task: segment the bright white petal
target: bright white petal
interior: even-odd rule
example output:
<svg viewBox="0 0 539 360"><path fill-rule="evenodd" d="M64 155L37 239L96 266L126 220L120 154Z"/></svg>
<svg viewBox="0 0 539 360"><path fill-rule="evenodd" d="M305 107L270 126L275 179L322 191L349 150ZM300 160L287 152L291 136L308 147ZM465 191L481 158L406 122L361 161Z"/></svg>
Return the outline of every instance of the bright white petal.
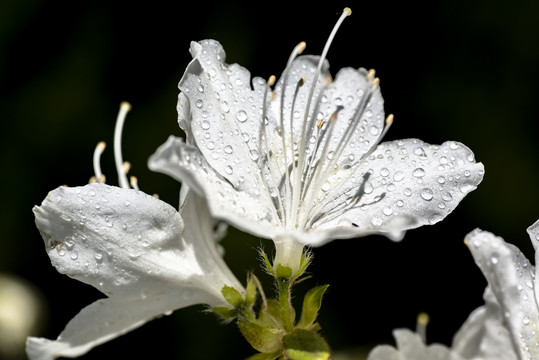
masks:
<svg viewBox="0 0 539 360"><path fill-rule="evenodd" d="M483 178L484 169L482 163L476 163L472 152L462 144L455 142L447 142L441 145L430 145L416 139L411 139L383 143L347 178L336 176L332 179L339 190L331 201L327 201L313 227L320 229L329 229L341 227L347 227L351 237L355 227L358 234L381 232L395 233L428 224L434 224L449 214L468 193L476 188ZM355 204L348 207L341 205L347 203Z"/></svg>
<svg viewBox="0 0 539 360"><path fill-rule="evenodd" d="M208 295L199 290L192 291L186 299L185 292L174 291L159 295L155 294L146 298L132 299L126 299L118 297L102 299L95 302L81 310L67 325L65 329L59 336L57 340L31 337L27 339L27 354L31 360L50 360L60 357L76 357L84 354L93 348L124 334L142 325L152 319L181 307L186 307L197 303L201 300L207 299Z"/></svg>
<svg viewBox="0 0 539 360"><path fill-rule="evenodd" d="M472 312L461 328L456 334L453 341L452 349L464 359L487 360L517 360L518 358L513 347L511 335L505 326L505 319L504 314L494 295L488 287L484 293L485 305L478 308Z"/></svg>
<svg viewBox="0 0 539 360"><path fill-rule="evenodd" d="M181 213L189 220L190 230L185 229L179 213L166 203L139 191L114 187L103 184L91 184L75 188L61 187L51 192L39 207L34 208L37 226L43 237L51 261L59 272L94 286L110 298L98 301L82 310L67 326L65 330L56 341L32 338L28 340L27 352L34 359L49 359L55 356L77 356L100 344L139 326L155 317L174 310L195 304L208 304L212 306L228 306L220 291L225 284L243 291L242 287L218 255L211 221L204 207L199 210L195 208L201 201L195 196L185 195Z"/></svg>
<svg viewBox="0 0 539 360"><path fill-rule="evenodd" d="M184 181L195 191L206 198L211 212L214 217L227 221L241 229L263 237L271 237L276 233L277 221L271 206L266 199L263 192L259 192L259 198L254 197L243 191L237 191L234 186L218 174L207 162L197 148L186 144L181 138L171 136L150 158L148 165L151 170L166 174L180 181Z"/></svg>
<svg viewBox="0 0 539 360"><path fill-rule="evenodd" d="M539 311L536 300L535 269L516 246L506 243L503 239L488 232L477 229L466 236L466 243L470 249L475 261L483 273L498 302L502 306L502 311L506 318L506 324L511 334L513 343L518 349L520 359L539 358L539 335L538 331L539 321Z"/></svg>

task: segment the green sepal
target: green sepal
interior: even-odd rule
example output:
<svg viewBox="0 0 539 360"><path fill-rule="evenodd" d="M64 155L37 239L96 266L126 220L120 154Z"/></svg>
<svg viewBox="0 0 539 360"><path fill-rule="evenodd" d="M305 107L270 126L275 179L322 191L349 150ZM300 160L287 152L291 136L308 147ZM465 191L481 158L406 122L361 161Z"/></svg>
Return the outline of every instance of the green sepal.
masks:
<svg viewBox="0 0 539 360"><path fill-rule="evenodd" d="M312 331L301 329L296 329L283 337L283 346L286 354L290 360L325 360L329 359L330 353L330 349L328 345L322 337L316 333Z"/></svg>
<svg viewBox="0 0 539 360"><path fill-rule="evenodd" d="M213 306L212 311L222 317L224 320L229 321L237 317L237 310L233 308L223 307L214 307Z"/></svg>
<svg viewBox="0 0 539 360"><path fill-rule="evenodd" d="M298 328L309 329L316 320L319 311L321 306L323 296L329 286L330 285L323 285L310 289L304 297L302 311L300 319L297 325Z"/></svg>
<svg viewBox="0 0 539 360"><path fill-rule="evenodd" d="M285 265L278 264L275 273L275 277L277 278L281 278L290 279L292 276L292 268L288 266L283 266Z"/></svg>
<svg viewBox="0 0 539 360"><path fill-rule="evenodd" d="M260 251L261 255L264 262L266 272L271 275L274 276L275 276L274 270L271 262L266 254L266 253L261 250Z"/></svg>
<svg viewBox="0 0 539 360"><path fill-rule="evenodd" d="M270 327L278 328L282 327L280 305L277 300L273 299L267 299L267 306L261 308L259 314L258 320L262 323Z"/></svg>
<svg viewBox="0 0 539 360"><path fill-rule="evenodd" d="M266 326L258 322L252 321L238 321L238 327L245 338L251 345L256 350L263 353L271 353L277 351L281 346L281 340L284 334L283 330Z"/></svg>
<svg viewBox="0 0 539 360"><path fill-rule="evenodd" d="M226 285L221 289L221 293L227 302L231 305L236 308L241 305L244 301L244 300L240 292L234 288Z"/></svg>
<svg viewBox="0 0 539 360"><path fill-rule="evenodd" d="M257 287L255 281L250 278L247 283L245 297L245 305L249 307L251 307L254 303L256 299L257 293Z"/></svg>
<svg viewBox="0 0 539 360"><path fill-rule="evenodd" d="M259 353L251 356L246 359L247 360L273 360L277 359L282 355L282 351L278 351L270 353Z"/></svg>

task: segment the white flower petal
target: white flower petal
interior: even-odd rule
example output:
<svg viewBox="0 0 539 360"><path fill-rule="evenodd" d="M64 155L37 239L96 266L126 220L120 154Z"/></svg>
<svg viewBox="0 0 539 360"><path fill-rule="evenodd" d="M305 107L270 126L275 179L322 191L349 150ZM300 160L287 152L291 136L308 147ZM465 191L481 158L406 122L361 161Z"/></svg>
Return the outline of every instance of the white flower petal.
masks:
<svg viewBox="0 0 539 360"><path fill-rule="evenodd" d="M475 162L472 152L462 144L455 142L447 142L441 145L430 145L416 139L410 139L383 143L346 179L342 174L328 180L343 190L336 197L326 202L313 226L318 229L329 229L348 225L351 237L355 226L359 234L367 232L398 232L438 222L448 215L469 192L475 189L482 179L484 171L483 164ZM356 204L339 213L333 209L343 208L343 204L358 199ZM336 212L336 216L326 215Z"/></svg>
<svg viewBox="0 0 539 360"><path fill-rule="evenodd" d="M539 311L536 300L535 269L516 246L506 243L503 239L488 232L477 229L466 236L466 243L470 249L475 261L482 271L506 318L506 323L513 339L513 343L518 349L520 358L537 358L539 354L539 334L537 330L539 326Z"/></svg>
<svg viewBox="0 0 539 360"><path fill-rule="evenodd" d="M173 177L177 180L186 182L194 191L206 197L212 215L220 219L227 221L241 229L263 237L271 237L276 234L276 223L275 216L263 193L259 194L258 198L243 191L237 191L232 184L215 172L195 146L188 145L180 138L171 136L149 159L148 165L151 170L163 173Z"/></svg>
<svg viewBox="0 0 539 360"><path fill-rule="evenodd" d="M174 310L195 304L208 304L212 306L229 306L220 291L226 285L232 286L243 292L243 288L224 263L217 251L212 221L203 202L193 194L183 194L181 211L189 222L189 229L184 229L183 221L178 212L168 204L137 190L117 188L103 184L92 184L75 188L61 187L51 192L39 207L35 207L36 223L43 237L51 261L58 271L95 287L110 297L98 301L82 310L67 326L65 330L56 341L31 338L28 342L27 352L32 359L49 359L55 356L77 356L156 317Z"/></svg>
<svg viewBox="0 0 539 360"><path fill-rule="evenodd" d="M166 294L149 296L143 299L126 299L119 297L101 299L82 309L67 325L64 331L59 335L58 339L53 341L48 339L31 337L27 339L27 355L32 360L50 360L60 357L77 357L86 353L93 348L124 334L142 325L152 319L181 307L186 307L197 303L201 300L208 298L207 294L199 290L191 292L190 296L185 298L185 292L172 291Z"/></svg>
<svg viewBox="0 0 539 360"><path fill-rule="evenodd" d="M487 287L484 296L486 305L480 307L473 311L460 329L455 335L453 342L452 349L464 359L489 360L516 360L518 359L513 346L511 335L505 326L505 316L492 291Z"/></svg>

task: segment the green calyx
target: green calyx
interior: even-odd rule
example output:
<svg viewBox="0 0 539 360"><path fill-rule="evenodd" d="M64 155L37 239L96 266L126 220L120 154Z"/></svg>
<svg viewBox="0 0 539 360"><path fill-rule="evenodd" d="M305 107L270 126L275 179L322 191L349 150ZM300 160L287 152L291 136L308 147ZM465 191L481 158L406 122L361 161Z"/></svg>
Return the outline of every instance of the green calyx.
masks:
<svg viewBox="0 0 539 360"><path fill-rule="evenodd" d="M317 332L321 328L316 321L322 302L323 295L330 285L315 286L304 295L300 316L298 321L291 299L292 288L299 281L298 277L304 273L310 261L311 256L304 256L300 267L294 271L291 267L280 264L271 264L267 256L262 253L262 258L266 271L273 276L277 293L275 298L266 299L262 293L262 303L253 317L239 317L237 323L240 330L246 339L259 353L252 356L247 360L273 360L277 359L304 360L321 360L328 359L330 353L329 346Z"/></svg>

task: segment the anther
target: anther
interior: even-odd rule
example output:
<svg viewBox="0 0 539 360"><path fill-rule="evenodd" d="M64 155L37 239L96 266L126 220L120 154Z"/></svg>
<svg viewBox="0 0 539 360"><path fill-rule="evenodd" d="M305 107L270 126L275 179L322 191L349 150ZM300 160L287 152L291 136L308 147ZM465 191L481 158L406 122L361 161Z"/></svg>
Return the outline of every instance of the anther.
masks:
<svg viewBox="0 0 539 360"><path fill-rule="evenodd" d="M298 81L298 82L297 86L300 87L302 87L304 84L306 80L306 79L303 75Z"/></svg>
<svg viewBox="0 0 539 360"><path fill-rule="evenodd" d="M271 75L268 80L268 86L270 86L270 87L274 85L276 81L276 77L273 75Z"/></svg>
<svg viewBox="0 0 539 360"><path fill-rule="evenodd" d="M346 14L346 16L350 16L352 14L352 10L348 7L345 7L343 10L343 14Z"/></svg>
<svg viewBox="0 0 539 360"><path fill-rule="evenodd" d="M389 114L385 120L385 122L386 126L390 126L393 122L394 118L394 116L395 115L391 114L390 115Z"/></svg>
<svg viewBox="0 0 539 360"><path fill-rule="evenodd" d="M94 177L92 177L90 181L95 180L92 182L103 182L105 181L105 177L102 173L100 165L100 158L105 149L106 145L105 142L101 141L97 145L94 151L93 157Z"/></svg>
<svg viewBox="0 0 539 360"><path fill-rule="evenodd" d="M428 314L423 312L419 314L418 314L416 322L416 332L422 339L425 344L426 344L426 328L430 320L430 318Z"/></svg>
<svg viewBox="0 0 539 360"><path fill-rule="evenodd" d="M366 76L366 80L369 81L374 78L375 74L375 70L374 69L370 69L367 74Z"/></svg>
<svg viewBox="0 0 539 360"><path fill-rule="evenodd" d="M139 190L138 184L138 180L137 177L133 176L131 176L130 179L130 184L133 189L138 190Z"/></svg>
<svg viewBox="0 0 539 360"><path fill-rule="evenodd" d="M317 127L319 130L323 127L324 123L324 122L323 120L319 120L317 123Z"/></svg>
<svg viewBox="0 0 539 360"><path fill-rule="evenodd" d="M298 55L302 54L306 47L306 42L303 41L299 43L296 47L296 52Z"/></svg>
<svg viewBox="0 0 539 360"><path fill-rule="evenodd" d="M131 168L131 166L130 162L126 161L124 161L122 165L122 167L124 174L130 173L129 172Z"/></svg>
<svg viewBox="0 0 539 360"><path fill-rule="evenodd" d="M374 78L374 81L373 79L370 85L371 88L373 88L378 85L380 84L380 80L378 77Z"/></svg>

